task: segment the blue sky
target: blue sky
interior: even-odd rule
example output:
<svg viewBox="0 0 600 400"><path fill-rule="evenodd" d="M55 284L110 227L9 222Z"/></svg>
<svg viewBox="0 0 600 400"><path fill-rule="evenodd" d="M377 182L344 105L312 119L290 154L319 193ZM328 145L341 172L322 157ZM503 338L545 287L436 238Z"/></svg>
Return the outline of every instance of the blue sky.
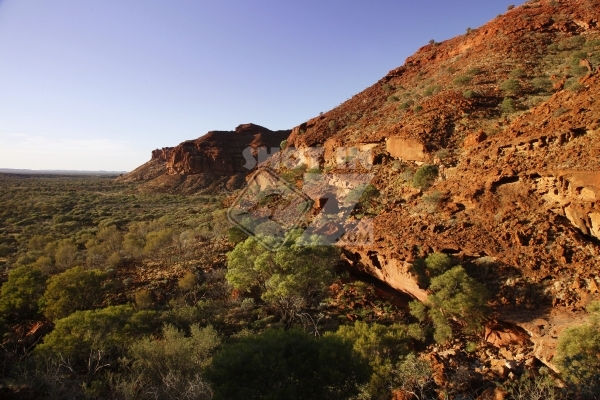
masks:
<svg viewBox="0 0 600 400"><path fill-rule="evenodd" d="M103 170L131 170L149 159L151 150L199 137L210 130L230 130L242 123L252 122L274 129L288 129L335 106L374 83L431 39L441 41L464 33L467 27L478 27L506 10L508 1L486 0L355 1L351 0L248 0L244 1L162 0L0 0L0 168Z"/></svg>

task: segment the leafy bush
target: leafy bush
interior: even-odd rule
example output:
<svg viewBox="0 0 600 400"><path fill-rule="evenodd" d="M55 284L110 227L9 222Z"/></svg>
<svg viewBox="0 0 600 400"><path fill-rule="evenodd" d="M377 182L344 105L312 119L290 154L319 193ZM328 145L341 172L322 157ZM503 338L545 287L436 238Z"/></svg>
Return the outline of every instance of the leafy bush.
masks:
<svg viewBox="0 0 600 400"><path fill-rule="evenodd" d="M423 106L419 105L416 105L413 109L414 112L417 113L418 113L423 110Z"/></svg>
<svg viewBox="0 0 600 400"><path fill-rule="evenodd" d="M577 78L569 78L565 83L564 87L568 90L574 92L578 92L584 89L586 87L579 82Z"/></svg>
<svg viewBox="0 0 600 400"><path fill-rule="evenodd" d="M472 76L468 75L460 75L456 77L455 77L453 81L454 84L459 85L466 85L470 84L473 78Z"/></svg>
<svg viewBox="0 0 600 400"><path fill-rule="evenodd" d="M2 285L0 299L0 317L11 319L14 318L34 318L38 312L38 302L44 291L46 284L46 278L40 269L30 266L24 266L11 270L8 274L8 280Z"/></svg>
<svg viewBox="0 0 600 400"><path fill-rule="evenodd" d="M156 313L149 311L134 311L130 305L122 305L96 310L77 311L66 318L56 321L54 330L44 338L43 343L37 346L34 351L34 355L47 359L61 357L64 361L69 363L69 367L78 372L88 372L90 367L116 363L117 357L124 354L126 349L136 336L147 334L153 331L156 323Z"/></svg>
<svg viewBox="0 0 600 400"><path fill-rule="evenodd" d="M137 309L143 310L145 309L149 309L153 306L153 302L152 295L147 289L143 289L138 291L137 291L134 298Z"/></svg>
<svg viewBox="0 0 600 400"><path fill-rule="evenodd" d="M398 97L394 95L391 95L387 97L387 101L391 103L393 102L397 102L399 99Z"/></svg>
<svg viewBox="0 0 600 400"><path fill-rule="evenodd" d="M102 303L103 297L102 283L106 278L106 274L99 270L86 270L81 267L74 267L60 274L54 276L49 279L47 288L41 301L44 315L50 319L54 320L63 318L78 310L83 310L98 307Z"/></svg>
<svg viewBox="0 0 600 400"><path fill-rule="evenodd" d="M412 183L414 187L424 189L428 188L434 182L438 175L438 167L434 165L424 164L415 172Z"/></svg>
<svg viewBox="0 0 600 400"><path fill-rule="evenodd" d="M357 203L368 203L370 202L379 195L379 191L376 187L371 184L362 184L353 189L349 192L343 202L348 205L354 205Z"/></svg>
<svg viewBox="0 0 600 400"><path fill-rule="evenodd" d="M326 334L335 336L352 345L353 350L369 362L373 372L366 390L372 398L384 398L389 392L389 387L392 383L392 373L394 366L394 362L401 356L408 354L410 346L410 339L407 333L407 327L397 324L388 327L376 323L368 324L361 321L357 321L352 325L341 326L334 334L328 333Z"/></svg>
<svg viewBox="0 0 600 400"><path fill-rule="evenodd" d="M209 365L211 357L215 350L221 344L217 332L211 327L201 328L197 325L191 325L190 330L190 335L186 337L185 333L170 325L164 325L161 339L149 337L134 342L129 349L128 353L132 363L132 382L139 389L136 397L149 398L172 398L173 394L180 394L189 393L194 396L178 398L212 399L210 389L207 384L203 382L202 373L204 368Z"/></svg>
<svg viewBox="0 0 600 400"><path fill-rule="evenodd" d="M508 380L499 386L507 392L511 398L518 399L547 400L558 400L564 398L557 383L546 367L540 369L540 374L534 374L530 372L523 373L518 379Z"/></svg>
<svg viewBox="0 0 600 400"><path fill-rule="evenodd" d="M590 314L590 319L589 323L577 326L569 327L562 332L559 338L556 361L561 370L562 375L568 384L574 388L579 389L582 395L587 396L600 393L600 360L597 355L600 354L600 302L596 301L588 306L587 310Z"/></svg>
<svg viewBox="0 0 600 400"><path fill-rule="evenodd" d="M479 75L483 73L484 72L481 68L477 67L471 67L467 72L468 75Z"/></svg>
<svg viewBox="0 0 600 400"><path fill-rule="evenodd" d="M207 372L207 376L213 385L215 400L259 399L346 399L358 393L358 385L364 383L369 379L370 371L368 363L353 350L350 344L332 335L316 338L298 330L267 330L261 335L242 337L238 343L226 345L214 358Z"/></svg>
<svg viewBox="0 0 600 400"><path fill-rule="evenodd" d="M457 265L457 260L450 256L444 253L433 253L424 258L419 258L412 264L411 269L417 276L419 281L419 285L424 288L428 288L430 283L430 279L440 275L444 273L452 267Z"/></svg>
<svg viewBox="0 0 600 400"><path fill-rule="evenodd" d="M428 87L427 87L423 93L424 96L430 96L439 93L442 89L443 88L439 85L433 85Z"/></svg>
<svg viewBox="0 0 600 400"><path fill-rule="evenodd" d="M457 266L432 279L430 287L431 294L425 303L411 302L410 306L411 314L422 321L429 316L435 328L434 339L438 342L446 342L453 337L452 323L458 323L466 332L475 332L479 330L489 311L487 304L489 294L486 288L467 275L462 266Z"/></svg>
<svg viewBox="0 0 600 400"><path fill-rule="evenodd" d="M553 89L553 85L551 80L549 78L545 77L537 77L533 79L532 79L531 83L533 87L540 91L549 92Z"/></svg>
<svg viewBox="0 0 600 400"><path fill-rule="evenodd" d="M516 104L514 100L510 98L504 98L501 104L500 105L502 112L507 113L512 113L516 111Z"/></svg>
<svg viewBox="0 0 600 400"><path fill-rule="evenodd" d="M523 90L519 81L514 79L509 79L504 81L500 84L500 89L507 93L511 94L512 95L516 95L518 94Z"/></svg>
<svg viewBox="0 0 600 400"><path fill-rule="evenodd" d="M585 66L576 65L571 67L571 73L576 77L580 77L585 76L588 72L588 68Z"/></svg>
<svg viewBox="0 0 600 400"><path fill-rule="evenodd" d="M286 138L285 140L281 141L280 145L280 149L283 150L285 150L288 146L288 142Z"/></svg>
<svg viewBox="0 0 600 400"><path fill-rule="evenodd" d="M526 73L523 69L519 68L515 68L517 69L512 70L509 75L511 78L515 78L517 79L526 77Z"/></svg>
<svg viewBox="0 0 600 400"><path fill-rule="evenodd" d="M463 97L469 99L473 98L477 96L477 93L475 91L471 90L467 90L463 92Z"/></svg>

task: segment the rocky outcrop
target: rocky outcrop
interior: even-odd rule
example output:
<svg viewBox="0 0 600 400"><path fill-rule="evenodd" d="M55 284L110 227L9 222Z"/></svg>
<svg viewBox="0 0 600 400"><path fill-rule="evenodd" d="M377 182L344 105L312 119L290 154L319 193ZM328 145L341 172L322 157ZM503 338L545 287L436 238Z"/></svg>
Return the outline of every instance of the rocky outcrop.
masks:
<svg viewBox="0 0 600 400"><path fill-rule="evenodd" d="M269 151L274 148L279 149L280 143L290 135L291 131L273 131L255 124L240 125L233 131L212 131L197 140L184 142L169 151L166 160L166 167L169 174L187 174L210 173L217 175L229 175L237 173L244 173L252 169L254 165L247 165L247 161L243 154L245 149L251 149L252 155L256 157L258 148L263 147Z"/></svg>
<svg viewBox="0 0 600 400"><path fill-rule="evenodd" d="M203 190L209 191L230 190L238 189L244 184L246 175L257 165L258 161L279 150L280 143L289 136L291 130L272 131L256 124L241 124L233 131L212 131L197 139L184 142L175 147L170 147L154 150L150 161L133 171L118 178L122 182L144 182L141 190L191 193Z"/></svg>

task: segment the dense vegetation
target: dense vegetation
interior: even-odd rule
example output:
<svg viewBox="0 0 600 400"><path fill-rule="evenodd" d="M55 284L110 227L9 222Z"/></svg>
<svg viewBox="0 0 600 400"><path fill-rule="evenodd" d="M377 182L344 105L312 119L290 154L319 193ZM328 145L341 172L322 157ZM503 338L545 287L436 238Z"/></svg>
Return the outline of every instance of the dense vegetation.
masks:
<svg viewBox="0 0 600 400"><path fill-rule="evenodd" d="M248 238L225 223L223 199L215 196L187 196L139 193L131 186L115 184L103 177L35 177L0 175L2 266L4 273L0 297L0 327L3 331L1 391L23 398L208 399L389 399L395 391L423 399L438 395L455 396L466 391L461 375L448 375L445 382L434 381L434 365L423 355L430 345L451 346L457 339L472 346L481 341L481 328L489 314L489 289L469 275L458 259L436 252L413 262L413 272L431 293L427 301L392 305L378 287L355 279L340 267L339 249L323 245L318 236L307 238L301 245L288 243L275 252L266 250L256 238ZM560 362L565 370L563 390L552 375L536 376L524 374L520 380L499 384L509 394L531 391L562 399L571 388L592 397L597 385L597 309L593 307L591 324L569 329L560 340ZM477 394L495 383L490 381L472 392ZM360 201L378 196L372 189Z"/></svg>

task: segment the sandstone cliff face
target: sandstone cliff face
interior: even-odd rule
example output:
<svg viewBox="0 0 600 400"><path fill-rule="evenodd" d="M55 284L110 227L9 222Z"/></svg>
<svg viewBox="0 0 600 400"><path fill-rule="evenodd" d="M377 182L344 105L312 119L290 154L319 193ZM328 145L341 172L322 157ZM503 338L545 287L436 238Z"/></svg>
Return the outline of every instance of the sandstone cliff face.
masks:
<svg viewBox="0 0 600 400"><path fill-rule="evenodd" d="M249 168L245 167L246 161L243 155L244 149L249 148L256 149L260 147L270 148L279 148L281 142L288 137L291 131L271 131L266 128L252 124L245 124L237 127L235 131L213 131L194 141L186 141L174 148L169 150L166 159L168 174L193 174L209 172L218 175L228 175L247 172Z"/></svg>
<svg viewBox="0 0 600 400"><path fill-rule="evenodd" d="M154 150L150 161L130 173L118 178L124 182L140 181L145 182L141 189L172 192L191 193L201 190L211 191L218 190L233 190L242 186L245 182L244 178L255 166L250 158L257 158L257 153L261 147L266 149L265 154L275 148L279 148L281 142L288 137L291 130L273 131L255 124L244 124L239 126L233 131L212 131L197 139L184 142L175 147L170 147Z"/></svg>

